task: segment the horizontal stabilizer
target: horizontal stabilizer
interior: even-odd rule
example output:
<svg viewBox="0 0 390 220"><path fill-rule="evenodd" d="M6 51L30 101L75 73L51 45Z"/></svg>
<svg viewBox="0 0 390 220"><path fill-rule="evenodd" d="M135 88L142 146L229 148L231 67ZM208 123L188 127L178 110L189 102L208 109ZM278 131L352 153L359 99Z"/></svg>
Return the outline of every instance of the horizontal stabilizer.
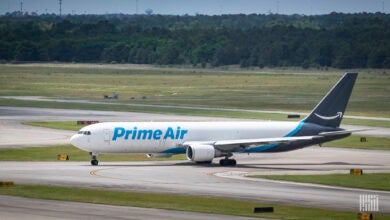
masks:
<svg viewBox="0 0 390 220"><path fill-rule="evenodd" d="M354 129L352 130L344 130L338 131L326 132L322 132L317 135L322 136L332 136L344 134L350 134L354 132L360 132L370 130L374 130L372 129Z"/></svg>

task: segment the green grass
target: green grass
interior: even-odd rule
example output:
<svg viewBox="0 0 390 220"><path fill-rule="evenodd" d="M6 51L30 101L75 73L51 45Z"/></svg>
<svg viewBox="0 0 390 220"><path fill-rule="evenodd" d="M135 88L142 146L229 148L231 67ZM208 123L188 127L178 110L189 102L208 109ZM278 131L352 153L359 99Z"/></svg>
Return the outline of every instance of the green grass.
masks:
<svg viewBox="0 0 390 220"><path fill-rule="evenodd" d="M65 154L69 155L71 161L89 161L90 157L88 153L70 145L64 145L62 146L40 147L35 147L16 149L0 149L0 161L57 161L57 154ZM175 155L169 158L147 158L145 154L121 154L115 155L107 154L99 155L99 160L104 161L135 161L158 160L184 160L186 155Z"/></svg>
<svg viewBox="0 0 390 220"><path fill-rule="evenodd" d="M390 191L390 174L387 173L383 174L377 174L369 174L359 175L341 174L319 175L262 175L250 176L256 178L262 178L274 180L278 180L298 182L309 183L321 184L325 185L338 186L354 188L359 188L379 190L383 190Z"/></svg>
<svg viewBox="0 0 390 220"><path fill-rule="evenodd" d="M23 122L23 124L33 126L45 127L48 128L66 130L77 131L86 126L86 125L77 124L77 122L75 121L52 121L48 122L42 121L32 121L28 122Z"/></svg>
<svg viewBox="0 0 390 220"><path fill-rule="evenodd" d="M344 118L342 122L342 124L353 125L362 125L366 126L379 127L390 128L390 122L388 121L373 120L361 119L356 119Z"/></svg>
<svg viewBox="0 0 390 220"><path fill-rule="evenodd" d="M227 70L221 69L159 68L150 66L118 65L79 65L65 64L7 65L0 64L0 95L34 95L62 98L94 100L102 100L103 94L110 94L114 92L119 94L119 102L130 103L181 105L240 108L247 109L298 111L310 111L331 87L338 81L344 70L333 70L327 71L292 69L239 69ZM390 77L386 74L382 74L387 70L356 70L361 73L353 92L347 113L353 115L361 115L389 117L390 113L389 87ZM147 99L141 99L144 95Z"/></svg>
<svg viewBox="0 0 390 220"><path fill-rule="evenodd" d="M122 192L103 190L86 189L61 187L20 185L10 188L0 187L0 194L26 197L44 199L84 202L90 203L152 208L158 208L172 210L177 210L199 212L242 216L246 216L283 219L356 219L356 213L352 212L346 212L313 208L286 206L265 203L242 201L228 199L166 194L158 194L131 192ZM273 206L275 211L267 214L257 214L253 213L254 207L261 207L263 206ZM374 219L386 219L386 216L377 214Z"/></svg>
<svg viewBox="0 0 390 220"><path fill-rule="evenodd" d="M330 142L324 143L323 146L328 147L336 147L349 148L360 149L381 150L390 150L390 138L377 137L373 137L365 136L367 141L368 142L360 142L360 138L363 136L353 135L352 136L342 139L337 140Z"/></svg>

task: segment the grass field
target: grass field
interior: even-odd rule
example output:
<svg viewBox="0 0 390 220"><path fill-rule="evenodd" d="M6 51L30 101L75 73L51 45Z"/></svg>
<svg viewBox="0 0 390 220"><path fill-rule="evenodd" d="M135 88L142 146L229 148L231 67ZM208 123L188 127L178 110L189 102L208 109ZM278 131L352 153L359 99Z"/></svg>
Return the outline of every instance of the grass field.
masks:
<svg viewBox="0 0 390 220"><path fill-rule="evenodd" d="M68 64L11 65L1 64L0 69L0 96L13 95L22 95L43 96L74 99L102 100L103 94L109 95L115 91L119 96L119 102L134 103L226 107L249 109L297 111L309 112L329 89L338 81L344 70L319 71L315 70L285 69L272 70L268 69L247 70L235 69L231 70L217 69L161 68L149 66L119 65L76 65ZM390 86L390 76L383 70L362 70L351 98L347 113L351 115L360 115L390 117Z"/></svg>
<svg viewBox="0 0 390 220"><path fill-rule="evenodd" d="M298 182L309 183L313 183L326 185L347 187L358 188L370 189L381 190L385 190L390 191L390 174L385 174L371 174L357 175L341 174L319 175L262 175L250 176L256 178L262 178L274 180L278 180Z"/></svg>
<svg viewBox="0 0 390 220"><path fill-rule="evenodd" d="M32 126L36 126L50 128L64 130L79 131L79 130L88 125L77 124L77 122L75 121L30 121L28 122L23 122L23 124Z"/></svg>
<svg viewBox="0 0 390 220"><path fill-rule="evenodd" d="M360 142L360 140L361 136L356 135L352 135L352 136L346 138L333 141L329 142L323 144L324 147L336 147L349 148L360 149L381 150L390 150L390 138L376 137L366 137L367 142Z"/></svg>
<svg viewBox="0 0 390 220"><path fill-rule="evenodd" d="M12 188L0 187L0 194L45 199L84 202L90 203L140 207L155 208L211 213L232 215L239 216L246 216L281 219L300 219L304 220L319 219L355 219L357 214L353 212L346 212L313 208L289 206L234 200L219 198L165 194L154 194L130 192L121 192L102 190L41 186L18 185ZM270 206L274 207L274 213L264 214L257 214L253 213L254 207L268 207ZM387 219L389 216L375 214L375 219Z"/></svg>
<svg viewBox="0 0 390 220"><path fill-rule="evenodd" d="M56 161L58 154L68 154L71 161L90 161L90 156L88 153L70 145L64 145L62 146L38 147L23 148L17 149L0 149L0 161ZM184 155L175 155L169 158L147 158L145 154L121 154L115 155L107 154L99 155L99 160L104 161L135 161L158 160L182 160L186 159Z"/></svg>

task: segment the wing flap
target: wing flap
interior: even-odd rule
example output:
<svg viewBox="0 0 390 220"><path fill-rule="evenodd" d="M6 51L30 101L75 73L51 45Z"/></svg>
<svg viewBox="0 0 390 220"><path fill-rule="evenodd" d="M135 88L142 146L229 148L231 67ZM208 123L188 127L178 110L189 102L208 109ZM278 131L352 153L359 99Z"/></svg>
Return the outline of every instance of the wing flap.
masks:
<svg viewBox="0 0 390 220"><path fill-rule="evenodd" d="M251 139L231 140L216 141L213 146L219 147L217 146L234 145L260 145L264 144L281 143L287 143L296 141L307 140L311 140L316 136L303 136L299 137L287 137L271 138Z"/></svg>

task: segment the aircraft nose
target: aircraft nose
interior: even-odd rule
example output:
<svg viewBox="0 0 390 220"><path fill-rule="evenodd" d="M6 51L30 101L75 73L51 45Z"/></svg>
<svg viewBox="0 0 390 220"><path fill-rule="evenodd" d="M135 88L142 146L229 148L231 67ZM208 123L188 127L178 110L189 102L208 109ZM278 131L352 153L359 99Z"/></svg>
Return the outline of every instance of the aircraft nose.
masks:
<svg viewBox="0 0 390 220"><path fill-rule="evenodd" d="M80 145L80 136L77 134L76 134L72 136L70 140L70 143L74 146L79 147Z"/></svg>
<svg viewBox="0 0 390 220"><path fill-rule="evenodd" d="M74 134L70 139L70 143L74 146L80 149L85 151L89 151L89 141L85 135L79 134Z"/></svg>

